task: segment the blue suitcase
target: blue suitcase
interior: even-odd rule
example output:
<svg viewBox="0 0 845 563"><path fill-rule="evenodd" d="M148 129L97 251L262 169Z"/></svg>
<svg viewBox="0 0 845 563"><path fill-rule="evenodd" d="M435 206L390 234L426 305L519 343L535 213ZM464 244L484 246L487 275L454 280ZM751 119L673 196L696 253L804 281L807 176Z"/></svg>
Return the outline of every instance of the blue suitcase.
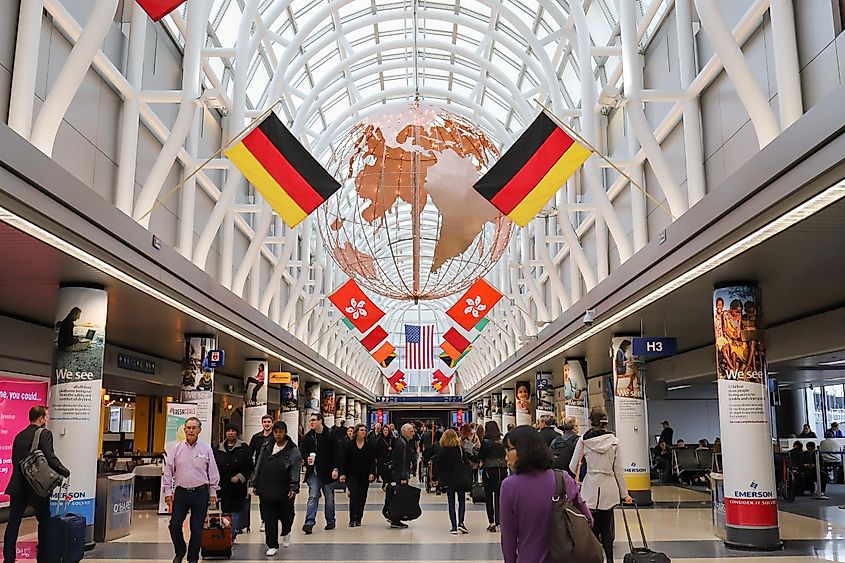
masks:
<svg viewBox="0 0 845 563"><path fill-rule="evenodd" d="M48 526L46 546L50 552L50 556L47 560L53 563L77 563L84 558L86 521L85 517L67 512L68 506L67 495L64 503L60 508L60 513L51 518Z"/></svg>

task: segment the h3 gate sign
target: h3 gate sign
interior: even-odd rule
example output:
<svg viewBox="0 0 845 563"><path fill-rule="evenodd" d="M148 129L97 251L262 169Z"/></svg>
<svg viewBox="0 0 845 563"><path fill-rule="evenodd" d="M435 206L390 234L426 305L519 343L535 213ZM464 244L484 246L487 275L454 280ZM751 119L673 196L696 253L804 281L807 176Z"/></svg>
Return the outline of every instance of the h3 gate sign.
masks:
<svg viewBox="0 0 845 563"><path fill-rule="evenodd" d="M674 356L677 352L677 342L675 337L635 337L632 342L633 356L654 357Z"/></svg>

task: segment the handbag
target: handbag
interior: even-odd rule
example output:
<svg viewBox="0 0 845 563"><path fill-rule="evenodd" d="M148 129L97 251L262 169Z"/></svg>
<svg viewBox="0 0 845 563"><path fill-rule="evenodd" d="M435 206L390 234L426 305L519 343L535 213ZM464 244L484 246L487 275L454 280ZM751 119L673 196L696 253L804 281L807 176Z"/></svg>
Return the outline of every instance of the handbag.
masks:
<svg viewBox="0 0 845 563"><path fill-rule="evenodd" d="M451 483L451 488L459 492L466 492L472 490L473 480L473 470L468 460L465 459L463 451L461 450L460 462L456 469L456 473Z"/></svg>
<svg viewBox="0 0 845 563"><path fill-rule="evenodd" d="M62 483L63 477L48 464L47 459L43 452L38 448L40 437L44 429L39 427L35 432L33 440L29 454L20 462L21 471L26 480L38 496L43 497L48 497L56 487Z"/></svg>
<svg viewBox="0 0 845 563"><path fill-rule="evenodd" d="M586 563L603 563L603 551L601 545L593 533L587 517L578 510L567 497L564 473L558 470L554 470L555 478L555 494L552 498L552 507L548 532L551 560L557 563L571 562Z"/></svg>

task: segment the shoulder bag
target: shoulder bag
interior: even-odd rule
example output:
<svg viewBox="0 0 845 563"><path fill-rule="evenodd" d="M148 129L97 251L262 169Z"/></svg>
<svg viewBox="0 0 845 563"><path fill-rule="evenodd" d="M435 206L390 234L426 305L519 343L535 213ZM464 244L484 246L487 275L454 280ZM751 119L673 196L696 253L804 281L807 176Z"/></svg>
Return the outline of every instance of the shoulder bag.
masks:
<svg viewBox="0 0 845 563"><path fill-rule="evenodd" d="M43 452L38 448L40 437L44 429L39 427L35 432L33 440L29 454L20 462L21 470L26 480L38 496L47 497L51 494L53 490L61 484L63 477L51 467L49 465Z"/></svg>
<svg viewBox="0 0 845 563"><path fill-rule="evenodd" d="M603 563L603 551L601 545L593 533L588 520L572 503L566 494L565 479L564 474L558 470L554 470L555 478L555 495L551 498L552 506L548 532L551 562L560 563L576 562L581 563Z"/></svg>

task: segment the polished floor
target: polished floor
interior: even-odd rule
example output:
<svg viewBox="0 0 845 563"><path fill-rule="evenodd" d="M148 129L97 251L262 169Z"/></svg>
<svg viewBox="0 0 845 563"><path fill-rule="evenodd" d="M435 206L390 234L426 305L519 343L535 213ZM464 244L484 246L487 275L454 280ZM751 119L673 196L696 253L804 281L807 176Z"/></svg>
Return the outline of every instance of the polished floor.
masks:
<svg viewBox="0 0 845 563"><path fill-rule="evenodd" d="M468 505L466 522L470 535L450 536L446 497L423 493L422 503L423 515L406 530L389 529L380 513L383 494L375 485L370 491L369 502L362 528L347 528L347 500L344 491L336 492L338 529L323 531L322 507L313 535L305 536L300 530L304 517L306 494L299 495L292 545L281 549L274 559L285 561L437 562L456 561L488 562L501 561L499 534L486 532L487 520L484 505ZM641 510L645 530L652 549L664 552L676 563L702 563L728 559L737 563L760 563L777 558L777 562L804 563L823 561L845 562L845 510L838 510L835 504L845 493L845 486L830 487L831 500L824 502L802 498L792 504L783 504L780 515L781 535L786 546L782 552L759 554L727 550L713 534L709 497L706 493L670 486L654 488L655 506ZM98 546L86 555L86 559L101 563L133 561L170 562L173 555L167 530L167 519L147 511L136 511L133 518L133 533L129 537ZM232 560L242 561L266 561L263 534L259 532L257 506L253 508L252 520L255 525L251 532L239 536ZM621 515L617 513L616 561L621 561L627 547ZM18 545L34 545L34 522L26 521Z"/></svg>

